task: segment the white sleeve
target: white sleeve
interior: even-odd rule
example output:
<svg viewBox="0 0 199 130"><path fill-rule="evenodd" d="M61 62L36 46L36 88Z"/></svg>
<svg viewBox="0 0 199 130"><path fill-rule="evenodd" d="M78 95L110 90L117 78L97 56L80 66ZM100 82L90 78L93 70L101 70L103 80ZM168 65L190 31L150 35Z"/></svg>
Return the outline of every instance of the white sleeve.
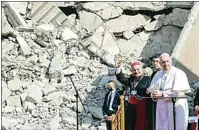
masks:
<svg viewBox="0 0 199 130"><path fill-rule="evenodd" d="M188 93L191 92L190 88L186 74L182 71L180 71L176 73L174 79L173 84L173 88L174 89L170 90L163 91L163 96L165 97L178 96L182 96L186 94L184 93Z"/></svg>
<svg viewBox="0 0 199 130"><path fill-rule="evenodd" d="M159 90L159 85L160 73L157 72L154 76L151 82L149 87L146 89L149 91L155 90Z"/></svg>

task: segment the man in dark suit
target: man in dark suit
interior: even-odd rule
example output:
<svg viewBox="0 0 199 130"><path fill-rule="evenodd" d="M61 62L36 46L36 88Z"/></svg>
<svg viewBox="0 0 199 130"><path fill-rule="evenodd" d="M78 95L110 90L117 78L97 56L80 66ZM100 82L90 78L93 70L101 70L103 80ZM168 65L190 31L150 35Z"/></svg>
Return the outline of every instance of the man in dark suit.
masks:
<svg viewBox="0 0 199 130"><path fill-rule="evenodd" d="M116 90L115 86L115 82L112 80L111 80L108 82L108 86L109 92L106 93L105 98L102 109L103 110L103 114L106 121L106 124L107 130L111 130L111 116L112 114L116 114L118 109L118 107L120 104L120 96L118 92Z"/></svg>

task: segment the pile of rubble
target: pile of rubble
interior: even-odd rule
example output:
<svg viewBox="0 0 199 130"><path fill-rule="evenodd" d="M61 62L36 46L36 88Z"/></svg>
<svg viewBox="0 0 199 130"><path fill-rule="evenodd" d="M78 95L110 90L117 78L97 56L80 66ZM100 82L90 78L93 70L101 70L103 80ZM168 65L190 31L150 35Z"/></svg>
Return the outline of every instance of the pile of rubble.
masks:
<svg viewBox="0 0 199 130"><path fill-rule="evenodd" d="M192 2L182 3L148 2L142 3L130 2L69 2L64 3L64 7L75 7L77 14L64 15L53 2L9 2L2 4L2 31L1 35L2 41L2 112L2 124L5 129L19 130L25 130L29 129L34 130L44 129L59 130L65 129L70 130L76 129L76 108L75 89L68 75L73 74L72 78L78 91L83 104L79 103L79 124L82 130L86 130L105 129L101 107L107 90L104 87L108 80L112 79L117 80L114 75L113 62L114 55L119 53L122 57L124 65L128 73L129 63L135 60L143 60L144 58L151 57L154 53L171 52L186 21L189 11L193 4ZM51 9L57 10L59 15L52 20L50 16L54 15ZM150 74L151 70L146 67L146 73ZM145 61L146 66L150 65L149 61ZM149 16L143 10L150 11ZM122 87L120 83L116 81L118 87ZM45 7L46 13L41 10ZM46 14L51 11L50 15Z"/></svg>

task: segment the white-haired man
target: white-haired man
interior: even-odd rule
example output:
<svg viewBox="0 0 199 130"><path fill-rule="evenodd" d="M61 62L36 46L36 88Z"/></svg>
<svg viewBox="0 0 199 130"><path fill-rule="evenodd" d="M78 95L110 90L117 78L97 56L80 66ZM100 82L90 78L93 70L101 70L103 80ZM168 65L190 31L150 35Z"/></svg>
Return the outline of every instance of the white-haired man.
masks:
<svg viewBox="0 0 199 130"><path fill-rule="evenodd" d="M152 80L149 88L148 89L151 93L152 97L158 98L157 102L156 115L156 130L174 130L173 107L172 99L167 97L184 96L186 92L190 92L190 89L187 77L185 73L181 70L173 66L172 67L172 63L170 55L166 53L162 53L160 57L160 63L162 67L162 70L158 71L155 75ZM186 98L177 98L175 105L176 115L175 122L176 120L176 130L185 130L187 129L188 121L188 103Z"/></svg>

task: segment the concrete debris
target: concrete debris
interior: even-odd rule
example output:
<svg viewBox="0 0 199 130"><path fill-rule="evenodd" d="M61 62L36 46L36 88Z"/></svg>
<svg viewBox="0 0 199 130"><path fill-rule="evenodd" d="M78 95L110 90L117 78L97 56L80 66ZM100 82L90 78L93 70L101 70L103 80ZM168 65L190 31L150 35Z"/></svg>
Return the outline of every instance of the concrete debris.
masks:
<svg viewBox="0 0 199 130"><path fill-rule="evenodd" d="M9 35L13 35L12 34L14 31L14 29L10 27L3 27L2 29L1 36L6 37Z"/></svg>
<svg viewBox="0 0 199 130"><path fill-rule="evenodd" d="M26 112L32 113L33 110L35 110L35 106L36 107L34 103L26 101L24 103L24 108Z"/></svg>
<svg viewBox="0 0 199 130"><path fill-rule="evenodd" d="M149 23L151 19L149 19L151 18L145 15L137 14L139 15L131 16L127 15L123 15L116 19L110 20L106 22L107 27L110 29L110 32L119 33L126 31L130 31L128 30L134 31L138 28L139 28Z"/></svg>
<svg viewBox="0 0 199 130"><path fill-rule="evenodd" d="M161 15L157 15L153 16L156 20L163 21L165 20L165 14Z"/></svg>
<svg viewBox="0 0 199 130"><path fill-rule="evenodd" d="M103 119L102 109L98 107L91 107L93 106L89 107L89 110L94 117L98 119Z"/></svg>
<svg viewBox="0 0 199 130"><path fill-rule="evenodd" d="M14 5L16 4L12 4L12 2L8 2L5 6L5 13L9 22L10 22L13 28L19 27L20 26L27 27L27 24L26 24L24 19L23 18L20 14L17 8L18 7Z"/></svg>
<svg viewBox="0 0 199 130"><path fill-rule="evenodd" d="M42 88L39 86L35 84L31 84L33 85L28 86L27 91L28 94L26 98L26 101L33 102L31 103L37 104L42 102Z"/></svg>
<svg viewBox="0 0 199 130"><path fill-rule="evenodd" d="M164 4L167 2L156 2L154 5L154 2L120 2L117 4L121 6L123 10L133 10L131 11L140 10L145 10L154 11L158 11L163 9L165 8Z"/></svg>
<svg viewBox="0 0 199 130"><path fill-rule="evenodd" d="M68 68L63 70L64 75L72 74L76 74L77 72L77 68L74 66L69 66ZM84 65L84 64L83 63L83 65Z"/></svg>
<svg viewBox="0 0 199 130"><path fill-rule="evenodd" d="M175 46L193 3L191 2L182 2L178 3L172 2L68 2L64 1L56 5L52 2L4 2L2 5L2 72L2 126L6 129L19 129L23 130L32 129L65 129L72 130L76 129L76 99L74 95L76 94L74 87L70 80L66 75L74 74L72 78L82 100L83 106L79 101L79 122L81 122L81 129L89 130L105 129L105 125L101 107L103 103L105 94L107 91L106 86L108 81L112 80L116 81L117 88L121 89L122 85L117 80L115 76L114 58L117 54L121 55L121 61L122 71L127 75L132 74L130 64L136 60L142 60L146 67L144 70L145 75L151 75L152 69L149 68L151 63L150 57L157 53L166 52L170 54ZM191 85L196 88L199 86L197 81ZM83 105L87 111L84 113Z"/></svg>
<svg viewBox="0 0 199 130"><path fill-rule="evenodd" d="M83 4L83 8L87 9L88 10L95 11L99 11L107 8L111 6L109 3L103 2L88 2Z"/></svg>
<svg viewBox="0 0 199 130"><path fill-rule="evenodd" d="M120 7L116 7L112 6L108 8L106 8L97 12L98 15L101 16L102 19L107 20L118 17L118 16L122 15L123 11Z"/></svg>
<svg viewBox="0 0 199 130"><path fill-rule="evenodd" d="M13 79L15 80L10 80L8 83L8 88L12 91L17 91L18 90L19 91L22 86L22 81L19 79Z"/></svg>
<svg viewBox="0 0 199 130"><path fill-rule="evenodd" d="M73 31L68 28L65 28L62 33L61 36L61 40L66 41L72 39L77 39L78 37Z"/></svg>
<svg viewBox="0 0 199 130"><path fill-rule="evenodd" d="M14 111L15 107L13 106L6 106L3 111L6 113L12 113Z"/></svg>
<svg viewBox="0 0 199 130"><path fill-rule="evenodd" d="M3 87L2 89L2 103L6 101L10 96L12 92L11 91L11 90L6 87ZM3 86L3 82L2 85Z"/></svg>
<svg viewBox="0 0 199 130"><path fill-rule="evenodd" d="M6 117L2 117L2 125L6 130L12 128L16 126L18 122L13 118Z"/></svg>
<svg viewBox="0 0 199 130"><path fill-rule="evenodd" d="M89 32L90 32L97 28L103 23L102 19L98 16L96 14L84 11L80 11L82 12L79 12L80 22L83 28L84 28Z"/></svg>
<svg viewBox="0 0 199 130"><path fill-rule="evenodd" d="M165 19L164 24L165 25L174 25L180 27L184 27L184 25L187 21L187 17L188 17L190 11L185 9L182 9L176 8L174 9L173 9L172 13L168 14Z"/></svg>
<svg viewBox="0 0 199 130"><path fill-rule="evenodd" d="M16 36L17 41L20 46L21 52L22 55L26 56L31 54L31 50L29 46L27 44L23 37L22 37L19 35Z"/></svg>
<svg viewBox="0 0 199 130"><path fill-rule="evenodd" d="M156 32L155 32L151 35L150 35L149 39L153 39L153 41L149 40L148 41L146 46L145 47L145 51L142 52L142 55L145 57L149 57L153 56L154 52L157 53L166 52L170 54L171 54L171 47L172 49L175 45L175 44L177 41L181 31L178 27L166 26L163 27L159 30ZM160 37L160 35L164 35L164 37Z"/></svg>
<svg viewBox="0 0 199 130"><path fill-rule="evenodd" d="M10 96L6 101L8 106L21 107L21 100L19 95L15 95L17 96Z"/></svg>
<svg viewBox="0 0 199 130"><path fill-rule="evenodd" d="M150 23L145 26L144 27L145 30L148 31L155 31L162 27L163 25L163 21L159 21L158 20L154 21Z"/></svg>
<svg viewBox="0 0 199 130"><path fill-rule="evenodd" d="M59 128L60 127L60 123L58 123L62 120L61 119L57 113L57 117L56 115L49 123L51 130L55 130Z"/></svg>

